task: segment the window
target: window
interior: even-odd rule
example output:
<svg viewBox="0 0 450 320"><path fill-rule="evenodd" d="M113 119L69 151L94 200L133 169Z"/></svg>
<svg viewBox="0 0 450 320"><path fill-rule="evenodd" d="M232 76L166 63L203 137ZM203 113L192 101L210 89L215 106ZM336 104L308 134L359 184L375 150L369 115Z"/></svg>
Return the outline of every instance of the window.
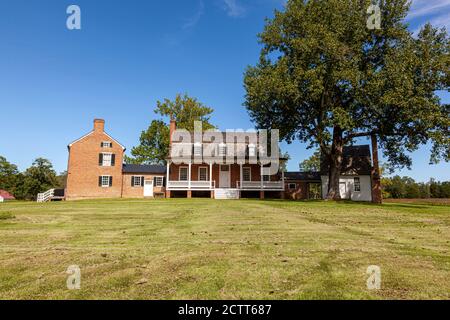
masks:
<svg viewBox="0 0 450 320"><path fill-rule="evenodd" d="M163 177L159 176L157 177L155 177L154 180L154 186L157 187L162 187L164 182L163 179Z"/></svg>
<svg viewBox="0 0 450 320"><path fill-rule="evenodd" d="M243 181L248 182L252 181L251 180L251 168L247 167L243 168Z"/></svg>
<svg viewBox="0 0 450 320"><path fill-rule="evenodd" d="M104 148L112 148L112 142L107 141L103 141L102 143L101 141L101 147Z"/></svg>
<svg viewBox="0 0 450 320"><path fill-rule="evenodd" d="M111 187L112 185L112 177L110 176L100 176L99 179L99 186L104 188Z"/></svg>
<svg viewBox="0 0 450 320"><path fill-rule="evenodd" d="M206 167L200 167L199 170L198 177L199 181L208 181L208 168Z"/></svg>
<svg viewBox="0 0 450 320"><path fill-rule="evenodd" d="M186 167L180 167L179 170L179 181L188 181L188 168Z"/></svg>
<svg viewBox="0 0 450 320"><path fill-rule="evenodd" d="M131 183L132 187L141 187L143 186L143 182L144 178L140 176L132 176Z"/></svg>
<svg viewBox="0 0 450 320"><path fill-rule="evenodd" d="M100 160L101 166L105 166L109 167L114 165L113 160L113 154L109 153L104 153L100 154Z"/></svg>
<svg viewBox="0 0 450 320"><path fill-rule="evenodd" d="M289 183L288 187L290 191L291 190L296 190L297 188L297 187L296 183Z"/></svg>
<svg viewBox="0 0 450 320"><path fill-rule="evenodd" d="M354 191L356 192L360 192L361 190L361 184L360 179L359 177L355 177L354 180Z"/></svg>
<svg viewBox="0 0 450 320"><path fill-rule="evenodd" d="M226 156L227 150L227 145L223 143L222 143L220 144L219 145L219 156Z"/></svg>
<svg viewBox="0 0 450 320"><path fill-rule="evenodd" d="M256 157L256 146L253 144L249 144L248 147L249 153L249 157Z"/></svg>
<svg viewBox="0 0 450 320"><path fill-rule="evenodd" d="M263 181L267 182L270 181L270 176L268 175L263 175Z"/></svg>
<svg viewBox="0 0 450 320"><path fill-rule="evenodd" d="M201 157L202 155L202 144L200 143L195 143L194 146L194 156Z"/></svg>

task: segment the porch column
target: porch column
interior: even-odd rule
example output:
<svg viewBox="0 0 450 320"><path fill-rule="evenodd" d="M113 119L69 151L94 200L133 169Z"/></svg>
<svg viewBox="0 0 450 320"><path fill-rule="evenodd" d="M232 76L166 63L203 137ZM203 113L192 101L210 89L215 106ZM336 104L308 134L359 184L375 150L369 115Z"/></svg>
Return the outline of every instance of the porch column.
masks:
<svg viewBox="0 0 450 320"><path fill-rule="evenodd" d="M191 170L192 164L193 163L189 162L188 171L188 188L191 189Z"/></svg>
<svg viewBox="0 0 450 320"><path fill-rule="evenodd" d="M242 189L243 183L243 165L244 164L240 163L240 182L239 189Z"/></svg>
<svg viewBox="0 0 450 320"><path fill-rule="evenodd" d="M166 184L166 198L171 198L171 193L169 189L170 173L170 161L167 161L167 167Z"/></svg>
<svg viewBox="0 0 450 320"><path fill-rule="evenodd" d="M210 185L210 189L214 188L213 187L212 182L212 177L213 177L212 173L213 169L213 165L211 161L210 163L209 174Z"/></svg>
<svg viewBox="0 0 450 320"><path fill-rule="evenodd" d="M261 185L261 189L263 189L263 166L261 163L260 168L261 166L260 173L260 178L261 182L260 180Z"/></svg>
<svg viewBox="0 0 450 320"><path fill-rule="evenodd" d="M166 181L167 187L169 186L170 176L169 178L170 172L170 161L168 161L167 164L167 170Z"/></svg>

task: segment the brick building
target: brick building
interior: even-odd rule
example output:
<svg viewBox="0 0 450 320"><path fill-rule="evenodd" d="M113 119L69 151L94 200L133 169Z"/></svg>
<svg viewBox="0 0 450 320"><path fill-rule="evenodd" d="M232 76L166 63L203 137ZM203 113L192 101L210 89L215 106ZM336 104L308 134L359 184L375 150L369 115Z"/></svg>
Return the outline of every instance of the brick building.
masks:
<svg viewBox="0 0 450 320"><path fill-rule="evenodd" d="M124 165L123 162L125 147L105 132L104 128L105 124L104 120L96 119L94 122L94 127L92 131L68 145L69 152L67 186L65 194L66 200L109 198L122 198L120 197L133 198L153 197L165 193L165 167L161 166L133 165Z"/></svg>

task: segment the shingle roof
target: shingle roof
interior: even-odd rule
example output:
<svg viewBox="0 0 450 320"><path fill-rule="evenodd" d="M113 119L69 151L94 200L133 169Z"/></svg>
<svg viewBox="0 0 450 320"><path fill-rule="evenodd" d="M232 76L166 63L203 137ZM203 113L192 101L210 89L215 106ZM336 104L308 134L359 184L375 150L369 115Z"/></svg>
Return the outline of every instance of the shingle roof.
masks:
<svg viewBox="0 0 450 320"><path fill-rule="evenodd" d="M0 189L0 196L5 200L15 200L15 197L8 192L9 191L3 190Z"/></svg>
<svg viewBox="0 0 450 320"><path fill-rule="evenodd" d="M167 169L166 170L166 166L160 165L146 165L128 164L124 164L123 167L123 173L137 173L144 174L142 173L159 174L165 174Z"/></svg>
<svg viewBox="0 0 450 320"><path fill-rule="evenodd" d="M372 167L371 163L372 161L371 156L370 145L359 145L357 146L348 146L343 149L342 175L370 175ZM322 159L321 168L320 174L327 175L329 166L327 159Z"/></svg>
<svg viewBox="0 0 450 320"><path fill-rule="evenodd" d="M320 182L321 180L320 172L286 172L285 175L285 179L288 180L293 180L312 181L316 181Z"/></svg>

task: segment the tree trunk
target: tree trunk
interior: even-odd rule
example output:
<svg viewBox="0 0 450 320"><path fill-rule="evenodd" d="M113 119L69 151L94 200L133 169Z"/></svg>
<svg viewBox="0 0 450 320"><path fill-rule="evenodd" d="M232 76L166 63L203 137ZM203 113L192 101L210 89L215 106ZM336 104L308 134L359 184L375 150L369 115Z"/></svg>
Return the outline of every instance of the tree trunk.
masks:
<svg viewBox="0 0 450 320"><path fill-rule="evenodd" d="M328 191L327 200L341 200L340 191L340 181L341 169L343 158L343 149L344 145L342 128L336 126L333 131L333 141L329 158L329 176Z"/></svg>

